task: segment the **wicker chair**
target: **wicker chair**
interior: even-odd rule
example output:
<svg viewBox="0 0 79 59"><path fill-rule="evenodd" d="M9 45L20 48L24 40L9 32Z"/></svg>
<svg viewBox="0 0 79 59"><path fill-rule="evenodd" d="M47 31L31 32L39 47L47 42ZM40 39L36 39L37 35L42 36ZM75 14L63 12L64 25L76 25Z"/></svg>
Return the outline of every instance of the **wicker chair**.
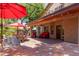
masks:
<svg viewBox="0 0 79 59"><path fill-rule="evenodd" d="M19 31L17 36L18 40L19 38L21 42L27 41L26 35L23 35L25 34L21 31L22 32Z"/></svg>

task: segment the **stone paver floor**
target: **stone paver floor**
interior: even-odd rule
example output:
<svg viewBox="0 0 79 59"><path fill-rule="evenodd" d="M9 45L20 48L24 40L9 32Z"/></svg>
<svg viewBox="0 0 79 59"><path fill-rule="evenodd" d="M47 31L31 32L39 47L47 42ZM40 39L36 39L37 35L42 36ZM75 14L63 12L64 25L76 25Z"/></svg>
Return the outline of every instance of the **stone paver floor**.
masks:
<svg viewBox="0 0 79 59"><path fill-rule="evenodd" d="M5 49L4 51L0 51L0 56L79 56L79 45L77 44L70 43L61 41L59 40L46 39L42 39L38 38L40 39L36 38L37 39L33 38L26 38L30 40L28 41L26 41L20 44L22 45L20 47Z"/></svg>

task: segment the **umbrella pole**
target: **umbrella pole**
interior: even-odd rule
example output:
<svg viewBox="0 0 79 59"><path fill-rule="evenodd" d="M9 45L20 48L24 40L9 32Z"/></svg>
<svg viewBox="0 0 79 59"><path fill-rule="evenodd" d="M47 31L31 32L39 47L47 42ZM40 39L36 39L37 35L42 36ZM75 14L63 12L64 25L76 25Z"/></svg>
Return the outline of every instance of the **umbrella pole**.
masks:
<svg viewBox="0 0 79 59"><path fill-rule="evenodd" d="M17 36L18 34L18 26L17 28Z"/></svg>
<svg viewBox="0 0 79 59"><path fill-rule="evenodd" d="M3 50L3 20L1 18L1 46Z"/></svg>
<svg viewBox="0 0 79 59"><path fill-rule="evenodd" d="M2 9L1 12L1 46L3 50L3 24L2 13ZM1 6L2 8L2 3Z"/></svg>
<svg viewBox="0 0 79 59"><path fill-rule="evenodd" d="M18 38L18 26L16 30L17 30L17 40Z"/></svg>

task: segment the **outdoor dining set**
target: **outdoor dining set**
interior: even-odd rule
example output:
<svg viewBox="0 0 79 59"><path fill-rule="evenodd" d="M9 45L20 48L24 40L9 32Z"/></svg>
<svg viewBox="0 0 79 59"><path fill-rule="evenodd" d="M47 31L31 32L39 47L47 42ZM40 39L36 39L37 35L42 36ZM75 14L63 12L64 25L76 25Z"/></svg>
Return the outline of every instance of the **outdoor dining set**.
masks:
<svg viewBox="0 0 79 59"><path fill-rule="evenodd" d="M9 37L5 37L5 35L3 35L3 26L4 28L3 24L3 20L10 20L8 19L17 20L27 16L27 12L25 7L17 3L0 3L0 21L1 27L0 25L1 30L0 31L1 32L0 35L1 33L0 38L1 43L0 41L2 47L3 46L4 48L5 45L9 46L7 45L11 46L9 45L19 45L20 43L19 39L18 41L17 38L15 36ZM18 29L18 26L17 27ZM6 42L6 43L5 44L5 42ZM10 43L11 43L12 44L10 44Z"/></svg>

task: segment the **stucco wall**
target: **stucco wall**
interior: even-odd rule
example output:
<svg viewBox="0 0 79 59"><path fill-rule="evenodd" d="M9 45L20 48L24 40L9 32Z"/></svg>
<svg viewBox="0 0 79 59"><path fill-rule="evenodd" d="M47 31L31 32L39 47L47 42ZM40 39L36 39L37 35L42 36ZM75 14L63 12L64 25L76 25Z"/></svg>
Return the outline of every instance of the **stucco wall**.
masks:
<svg viewBox="0 0 79 59"><path fill-rule="evenodd" d="M77 17L73 17L75 18L65 19L63 25L64 23L64 41L76 43L78 43L78 35L77 37L78 33L78 21Z"/></svg>

